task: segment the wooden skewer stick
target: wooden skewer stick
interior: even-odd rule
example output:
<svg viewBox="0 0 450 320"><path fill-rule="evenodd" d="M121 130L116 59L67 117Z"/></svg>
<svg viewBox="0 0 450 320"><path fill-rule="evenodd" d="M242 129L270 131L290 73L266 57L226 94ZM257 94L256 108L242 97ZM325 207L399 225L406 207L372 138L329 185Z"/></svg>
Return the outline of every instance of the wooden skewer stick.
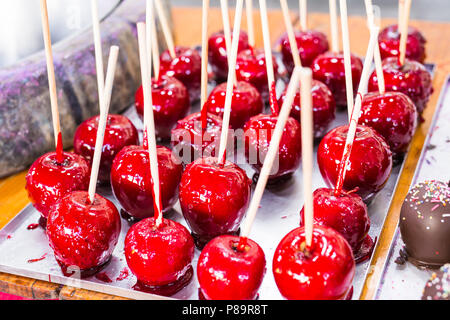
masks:
<svg viewBox="0 0 450 320"><path fill-rule="evenodd" d="M255 34L254 29L253 10L253 0L246 0L246 9L247 25L249 41L249 45L253 48L255 47Z"/></svg>
<svg viewBox="0 0 450 320"><path fill-rule="evenodd" d="M339 42L339 33L338 24L337 11L337 7L336 0L329 0L330 16L331 36L331 51L335 53L339 53L340 49Z"/></svg>
<svg viewBox="0 0 450 320"><path fill-rule="evenodd" d="M297 67L301 67L302 65L301 61L298 47L293 28L292 23L290 18L288 5L286 0L280 0L281 7L284 21L287 32L290 45L292 53L294 64Z"/></svg>
<svg viewBox="0 0 450 320"><path fill-rule="evenodd" d="M346 84L347 99L348 117L350 121L353 110L354 104L354 96L353 83L351 63L351 56L349 34L348 22L347 11L347 0L340 0L341 23L342 27L343 44L344 64L345 68Z"/></svg>
<svg viewBox="0 0 450 320"><path fill-rule="evenodd" d="M307 15L308 17L307 10L307 0L299 0L300 16L299 14L300 20L300 25L301 31L307 31L308 26Z"/></svg>
<svg viewBox="0 0 450 320"><path fill-rule="evenodd" d="M232 40L232 44L230 53L228 61L229 61L228 82L227 80L226 97L224 107L224 112L222 130L221 135L220 146L218 155L219 163L224 163L226 159L225 154L227 146L229 126L233 92L235 75L236 64L238 49L239 41L239 37L235 36ZM239 35L240 31L242 16L243 4L243 0L237 0L235 13L235 17L233 33L235 35Z"/></svg>
<svg viewBox="0 0 450 320"><path fill-rule="evenodd" d="M170 30L169 24L162 5L161 0L155 0L155 4L157 13L159 18L159 20L161 23L162 29L170 55L171 55L172 59L176 59L175 47L172 34Z"/></svg>
<svg viewBox="0 0 450 320"><path fill-rule="evenodd" d="M209 0L203 0L202 17L202 50L201 57L202 61L201 82L201 102L200 106L203 110L203 108L207 100L207 96L208 74L208 14L210 2Z"/></svg>
<svg viewBox="0 0 450 320"><path fill-rule="evenodd" d="M374 57L377 76L379 91L380 94L384 94L386 91L385 86L385 82L382 64L382 61L380 51L379 44L378 41L375 47L374 56ZM380 26L376 24L372 2L372 0L365 0L366 11L368 17L369 29L376 26L380 27Z"/></svg>
<svg viewBox="0 0 450 320"><path fill-rule="evenodd" d="M103 104L100 108L100 115L97 132L95 148L91 172L89 188L89 198L91 203L93 203L95 199L96 190L99 170L103 147L104 139L108 116L114 80L119 51L119 47L113 45L110 50L107 74L104 85L103 98L102 97ZM102 94L99 87L99 96Z"/></svg>
<svg viewBox="0 0 450 320"><path fill-rule="evenodd" d="M271 173L274 161L279 151L279 145L285 126L290 114L292 106L300 81L300 73L301 69L300 67L296 67L293 72L287 91L286 97L279 115L275 129L273 133L270 145L256 186L255 191L250 204L245 221L243 222L241 236L243 238L248 238L254 221L269 177Z"/></svg>
<svg viewBox="0 0 450 320"><path fill-rule="evenodd" d="M95 52L96 70L97 76L97 80L99 96L99 105L101 109L104 105L103 98L104 97L105 77L104 73L103 54L101 38L99 17L98 10L98 4L97 0L91 0L91 7L92 17L93 31Z"/></svg>
<svg viewBox="0 0 450 320"><path fill-rule="evenodd" d="M41 0L40 4L42 23L43 35L44 39L47 68L49 87L51 105L51 109L54 133L55 143L59 162L63 160L62 155L61 130L60 125L59 112L55 74L50 31L48 16L47 4L47 0Z"/></svg>
<svg viewBox="0 0 450 320"><path fill-rule="evenodd" d="M400 32L400 27L403 23L405 4L405 0L398 0L398 23L397 28L398 26L398 32Z"/></svg>
<svg viewBox="0 0 450 320"><path fill-rule="evenodd" d="M312 99L312 70L308 68L302 69L300 80L301 86L301 110L302 148L303 176L303 185L305 202L304 207L306 241L307 247L311 247L313 231L313 219L314 215L313 204L313 190L312 183L314 138L313 135L313 122Z"/></svg>
<svg viewBox="0 0 450 320"><path fill-rule="evenodd" d="M266 64L268 79L268 86L270 89L275 80L272 51L270 37L270 33L269 29L268 20L266 0L259 0L261 20L262 24L262 29L264 46L265 54Z"/></svg>
<svg viewBox="0 0 450 320"><path fill-rule="evenodd" d="M349 128L342 158L340 163L338 180L335 189L335 194L339 195L342 191L348 164L352 150L353 144L356 134L357 127L361 111L363 96L367 91L368 83L368 78L369 80L373 59L375 46L378 40L379 28L375 26L371 30L370 40L364 63L364 65L358 92L355 103L355 107L350 121Z"/></svg>
<svg viewBox="0 0 450 320"><path fill-rule="evenodd" d="M151 178L153 181L153 191L156 223L156 226L160 226L163 220L162 206L160 190L158 163L156 139L152 99L151 80L151 71L149 63L146 41L146 24L142 22L137 24L138 32L138 37L140 57L141 70L144 98L144 126L148 142ZM152 59L150 54L150 60Z"/></svg>
<svg viewBox="0 0 450 320"><path fill-rule="evenodd" d="M158 40L158 35L157 35L153 0L147 0L146 24L147 42L147 51L148 53L152 52L153 58L152 57L153 63L153 67L155 75L155 79L159 79L160 69L159 45ZM149 67L151 64L149 62Z"/></svg>
<svg viewBox="0 0 450 320"><path fill-rule="evenodd" d="M399 52L400 50L399 61L401 66L403 66L405 62L406 56L407 43L408 33L408 28L410 16L411 4L411 0L405 0L405 5L404 12L402 20L402 24L400 27L401 32L400 43L400 47Z"/></svg>
<svg viewBox="0 0 450 320"><path fill-rule="evenodd" d="M229 15L228 0L220 0L222 17L224 33L227 53L228 58L230 56L231 42L231 29L229 19Z"/></svg>

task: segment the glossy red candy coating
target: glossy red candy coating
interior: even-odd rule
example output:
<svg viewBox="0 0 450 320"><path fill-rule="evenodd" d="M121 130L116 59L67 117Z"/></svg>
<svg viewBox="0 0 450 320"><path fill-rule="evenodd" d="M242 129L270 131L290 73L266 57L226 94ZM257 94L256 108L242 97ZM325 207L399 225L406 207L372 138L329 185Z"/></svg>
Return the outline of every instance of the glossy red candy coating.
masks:
<svg viewBox="0 0 450 320"><path fill-rule="evenodd" d="M193 233L199 237L212 239L217 236L237 232L248 207L251 193L251 181L247 176L244 170L233 163L226 161L224 165L218 164L217 158L210 157L199 159L187 166L180 183L180 203L183 214Z"/></svg>
<svg viewBox="0 0 450 320"><path fill-rule="evenodd" d="M90 167L87 161L81 156L74 153L63 152L64 161L61 165L57 161L57 156L55 152L51 152L44 155L37 159L30 168L26 177L26 188L29 198L33 205L41 214L45 219L47 217L53 205L54 205L65 196L74 191L84 191L88 190L90 178Z"/></svg>
<svg viewBox="0 0 450 320"><path fill-rule="evenodd" d="M357 193L367 202L384 187L390 176L393 164L392 157L392 153L384 138L373 129L369 127L358 125L356 134L352 150L347 168L346 176L343 187L344 191L351 191L358 187ZM321 174L327 185L331 188L335 186L338 179L340 163L343 155L348 131L348 126L341 126L332 130L324 137L319 146L318 153L318 162Z"/></svg>
<svg viewBox="0 0 450 320"><path fill-rule="evenodd" d="M154 114L155 128L155 132L157 137L163 140L168 140L171 136L171 131L175 126L177 121L185 117L188 113L190 109L190 105L189 94L186 88L180 81L173 77L162 76L160 80L152 79L152 101ZM144 113L144 103L143 88L141 86L136 93L135 98L135 104L137 112L142 120Z"/></svg>
<svg viewBox="0 0 450 320"><path fill-rule="evenodd" d="M336 116L336 104L332 93L324 83L313 79L311 94L312 94L313 108L314 134L315 138L322 138L328 131L329 126ZM290 116L298 121L301 119L301 103L300 88L298 88L294 99ZM285 99L287 88L282 94L278 102L279 106L283 105Z"/></svg>
<svg viewBox="0 0 450 320"><path fill-rule="evenodd" d="M259 173L261 170L270 145L273 132L275 129L278 118L272 115L265 115L261 114L250 119L245 126L245 155L248 163ZM276 180L282 177L286 177L291 175L299 168L301 160L301 128L299 122L292 118L288 118L284 130L279 147L279 154L278 161L275 161L271 175L269 177L270 180Z"/></svg>
<svg viewBox="0 0 450 320"><path fill-rule="evenodd" d="M264 101L267 102L269 99L269 87L268 83L266 63L265 54L263 50L259 49L247 49L240 52L237 57L236 67L237 81L243 81L248 82L254 86L260 93ZM278 66L274 57L273 62L275 77L275 81L277 80L278 72Z"/></svg>
<svg viewBox="0 0 450 320"><path fill-rule="evenodd" d="M125 148L115 157L111 172L111 182L113 193L125 211L131 216L139 220L154 216L153 198L152 191L153 190L150 170L149 155L148 150L140 146L130 146ZM169 149L165 147L157 146L160 187L163 212L169 211L177 201L178 187L182 172L182 165Z"/></svg>
<svg viewBox="0 0 450 320"><path fill-rule="evenodd" d="M314 206L314 224L331 228L338 232L345 238L352 248L353 252L356 253L360 250L361 246L369 231L370 227L370 221L367 207L360 196L354 193L342 193L336 197L334 189L320 188L315 191L313 196ZM300 214L300 226L304 227L304 208Z"/></svg>
<svg viewBox="0 0 450 320"><path fill-rule="evenodd" d="M160 57L160 74L170 77L174 77L183 83L188 90L191 102L199 100L201 85L201 55L194 49L184 47L176 46L175 49L176 58L173 60L168 50L163 52Z"/></svg>
<svg viewBox="0 0 450 320"><path fill-rule="evenodd" d="M383 60L390 57L399 57L400 39L401 36L398 30L398 25L390 25L382 30L379 35L378 41L379 43L381 56ZM408 35L406 49L406 58L417 61L421 63L425 62L426 54L425 50L426 41L424 37L419 30L413 27L409 26L408 31Z"/></svg>
<svg viewBox="0 0 450 320"><path fill-rule="evenodd" d="M190 163L199 158L213 156L214 158L220 140L222 125L222 118L208 112L207 117L206 129L203 135L201 127L202 116L201 113L194 113L183 119L178 121L177 125L173 131L172 129L172 144L174 151L184 163Z"/></svg>
<svg viewBox="0 0 450 320"><path fill-rule="evenodd" d="M244 251L237 250L240 241L240 237L225 235L216 238L210 241L203 250L199 258L197 269L197 274L201 290L205 298L209 300L252 300L256 299L266 271L266 262L264 253L260 246L254 241L247 239L247 244Z"/></svg>
<svg viewBox="0 0 450 320"><path fill-rule="evenodd" d="M219 31L211 35L208 42L208 54L209 58L208 60L217 81L225 81L228 76L228 61L226 43L225 37L223 31ZM238 53L244 50L249 48L248 37L247 33L244 31L240 31L238 49Z"/></svg>
<svg viewBox="0 0 450 320"><path fill-rule="evenodd" d="M194 256L194 242L188 230L180 224L171 220L163 219L162 225L157 228L155 218L148 218L137 223L131 227L126 236L125 241L125 255L128 266L132 272L140 282L148 286L162 286L174 283L181 279L186 273L191 266L191 263Z"/></svg>
<svg viewBox="0 0 450 320"><path fill-rule="evenodd" d="M304 228L298 228L289 233L280 243L275 252L273 260L273 271L276 283L280 292L286 299L293 300L344 300L352 286L355 270L355 264L351 247L341 235L332 229L316 225L313 230L312 246L308 252L304 249L306 245L305 232Z"/></svg>
<svg viewBox="0 0 450 320"><path fill-rule="evenodd" d="M100 183L108 183L110 180L110 175L112 163L115 157L125 146L136 145L140 142L137 130L130 120L124 116L120 115L108 115L108 118L105 133L99 172L98 179ZM77 129L74 136L74 152L82 156L92 165L95 149L99 119L99 116L95 116L82 123Z"/></svg>
<svg viewBox="0 0 450 320"><path fill-rule="evenodd" d="M401 156L406 152L415 132L417 125L418 114L416 108L410 98L402 93L398 92L387 92L384 94L375 92L365 95L362 105L362 112L359 121L360 124L371 127L381 134L389 145L395 157Z"/></svg>
<svg viewBox="0 0 450 320"><path fill-rule="evenodd" d="M342 53L326 52L326 53L319 55L314 61L311 67L313 71L313 78L322 82L331 90L334 96L337 106L342 108L347 106L347 100L345 76L344 57ZM362 74L363 64L362 60L354 55L351 55L351 61L352 75L354 92L355 96Z"/></svg>
<svg viewBox="0 0 450 320"><path fill-rule="evenodd" d="M316 57L328 51L329 45L327 38L325 34L319 31L311 30L305 31L295 31L295 35L296 41L299 51L302 64L305 67L311 67L312 64ZM287 34L282 37L281 42L281 47L282 59L285 66L290 75L294 68L294 63L290 43Z"/></svg>
<svg viewBox="0 0 450 320"><path fill-rule="evenodd" d="M110 258L119 238L121 226L120 216L118 211L112 202L99 195L95 195L95 199L93 203L90 202L88 192L82 191L77 191L65 196L53 209L48 216L47 231L50 246L54 251L56 259L62 268L74 266L79 267L82 271L99 267L106 263Z"/></svg>
<svg viewBox="0 0 450 320"><path fill-rule="evenodd" d="M236 86L234 87L233 92L230 120L230 127L233 129L243 128L245 124L250 118L263 112L264 105L260 94L256 88L247 82L242 81L238 81ZM217 86L211 93L206 103L206 107L209 113L215 114L222 118L223 118L226 96L227 84L226 82Z"/></svg>
<svg viewBox="0 0 450 320"><path fill-rule="evenodd" d="M430 97L433 92L432 79L430 74L423 65L418 62L406 59L404 66L399 66L397 58L388 58L383 61L383 70L385 81L386 91L396 91L404 93L412 99L420 115L425 109ZM376 73L374 71L369 80L369 91L378 91L378 81Z"/></svg>

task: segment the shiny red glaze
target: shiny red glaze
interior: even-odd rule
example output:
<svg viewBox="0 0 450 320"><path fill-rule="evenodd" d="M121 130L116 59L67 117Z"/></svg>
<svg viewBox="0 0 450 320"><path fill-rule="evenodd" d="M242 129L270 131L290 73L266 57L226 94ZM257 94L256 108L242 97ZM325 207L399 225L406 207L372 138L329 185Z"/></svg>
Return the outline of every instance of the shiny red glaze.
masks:
<svg viewBox="0 0 450 320"><path fill-rule="evenodd" d="M379 43L382 60L389 57L399 57L400 39L401 36L398 30L398 25L390 25L382 30L379 35L378 41ZM419 30L413 27L409 26L408 31L408 35L406 49L406 58L417 61L423 63L426 57L426 48L425 50L426 41L424 37Z"/></svg>
<svg viewBox="0 0 450 320"><path fill-rule="evenodd" d="M74 153L63 152L64 161L61 165L56 161L57 157L55 151L44 155L37 159L30 168L26 177L26 188L29 198L33 205L41 214L46 219L51 209L60 199L74 191L84 191L88 190L90 178L90 168L88 162L81 156Z"/></svg>
<svg viewBox="0 0 450 320"><path fill-rule="evenodd" d="M247 244L244 251L237 250L240 241L240 237L225 235L216 238L210 241L202 251L198 261L197 272L198 279L202 293L207 300L255 300L264 277L266 270L266 262L264 253L260 246L254 241L247 239Z"/></svg>
<svg viewBox="0 0 450 320"><path fill-rule="evenodd" d="M209 64L211 65L212 69L217 81L225 81L228 76L228 61L226 43L225 37L223 31L219 31L211 35L208 42L209 46L208 47ZM249 48L248 37L247 33L244 31L240 31L238 50L238 53L244 50Z"/></svg>
<svg viewBox="0 0 450 320"><path fill-rule="evenodd" d="M155 132L157 137L163 140L171 139L171 131L175 126L177 121L185 117L188 113L190 109L190 103L188 91L184 85L180 81L173 77L162 76L160 80L152 79L152 100L155 125ZM143 88L141 86L136 93L135 98L135 104L138 115L143 119L144 111L144 103Z"/></svg>
<svg viewBox="0 0 450 320"><path fill-rule="evenodd" d="M176 46L175 49L176 58L173 60L168 50L163 52L160 57L160 74L170 77L174 77L183 83L188 90L191 102L199 100L201 85L201 55L194 49L184 47Z"/></svg>
<svg viewBox="0 0 450 320"><path fill-rule="evenodd" d="M140 146L130 146L125 148L115 157L111 172L111 183L113 192L116 198L127 213L138 220L154 216L152 188L153 181L150 172L149 154L147 150ZM163 212L169 211L177 201L178 187L182 172L182 165L169 149L165 147L158 146L157 149L161 197Z"/></svg>
<svg viewBox="0 0 450 320"><path fill-rule="evenodd" d="M313 79L311 94L312 94L313 108L314 134L315 138L322 138L328 131L329 126L336 116L336 104L332 93L324 83ZM294 99L290 116L298 121L301 119L301 103L300 88L298 88ZM282 106L284 102L287 90L287 87L282 94L278 102L279 106Z"/></svg>
<svg viewBox="0 0 450 320"><path fill-rule="evenodd" d="M236 75L238 81L243 81L248 82L254 86L260 93L262 97L265 102L269 101L269 88L267 74L266 61L264 51L260 49L247 49L240 52L237 57L236 68ZM275 81L277 80L278 72L278 66L274 57L273 59L273 63L275 75Z"/></svg>
<svg viewBox="0 0 450 320"><path fill-rule="evenodd" d="M317 56L326 52L329 50L329 44L327 38L325 34L319 31L311 30L305 31L295 31L295 35L296 41L299 51L302 64L305 67L310 67ZM285 66L290 75L294 68L294 63L290 43L287 34L281 38L281 47L282 59Z"/></svg>
<svg viewBox="0 0 450 320"><path fill-rule="evenodd" d="M351 247L341 235L332 229L316 225L313 230L312 246L309 251L305 250L306 245L305 232L304 228L298 228L289 233L280 243L275 252L273 260L273 271L276 283L280 292L286 299L293 300L344 300L352 286L355 270L355 264Z"/></svg>
<svg viewBox="0 0 450 320"><path fill-rule="evenodd" d="M367 206L359 195L352 193L342 193L336 196L334 189L320 188L315 191L313 196L314 206L314 224L331 228L341 234L347 241L355 254L360 250L362 244L370 229L370 221ZM301 210L300 217L300 226L304 227L304 209Z"/></svg>
<svg viewBox="0 0 450 320"><path fill-rule="evenodd" d="M100 183L106 183L110 181L110 175L112 163L115 157L125 146L134 145L139 144L139 138L137 130L130 120L124 116L120 115L108 115L108 118L105 133L101 159L100 164L98 179ZM95 116L82 123L77 129L74 136L74 152L82 156L92 165L95 149L99 119L99 116Z"/></svg>
<svg viewBox="0 0 450 320"><path fill-rule="evenodd" d="M401 156L406 152L416 130L418 114L416 108L410 98L402 93L398 92L388 92L381 94L376 92L365 95L362 105L362 112L359 121L360 124L371 127L381 134L389 145L395 157Z"/></svg>
<svg viewBox="0 0 450 320"><path fill-rule="evenodd" d="M342 108L347 106L347 100L345 74L344 58L342 53L326 52L315 59L311 67L313 71L313 78L322 82L331 90L334 96L337 106ZM354 55L351 55L351 62L353 85L355 96L362 74L363 64L362 60Z"/></svg>
<svg viewBox="0 0 450 320"><path fill-rule="evenodd" d="M172 130L172 144L174 151L184 163L190 163L199 158L213 156L214 158L220 140L222 125L222 119L214 114L208 113L207 116L207 123L205 133L202 132L201 123L202 116L201 113L194 113L183 119L178 122L174 130Z"/></svg>
<svg viewBox="0 0 450 320"><path fill-rule="evenodd" d="M263 112L264 105L260 94L256 88L247 82L242 81L238 81L233 90L231 111L230 118L230 127L233 129L243 128L245 124L250 118ZM220 117L223 118L226 96L227 84L226 82L217 86L211 93L205 106L209 113L215 114Z"/></svg>
<svg viewBox="0 0 450 320"><path fill-rule="evenodd" d="M125 255L128 266L132 272L140 282L148 286L163 286L174 283L181 279L186 273L191 266L191 263L194 256L194 242L188 230L180 224L171 220L163 219L161 226L157 227L154 218L148 218L132 226L128 232L125 239Z"/></svg>
<svg viewBox="0 0 450 320"><path fill-rule="evenodd" d="M388 58L383 61L383 70L385 81L386 91L396 91L404 93L412 99L420 115L425 109L430 97L433 92L432 79L430 74L423 65L418 62L406 59L404 66L399 66L397 58ZM369 91L378 91L378 81L376 73L374 71L369 80Z"/></svg>
<svg viewBox="0 0 450 320"><path fill-rule="evenodd" d="M390 176L393 164L392 157L392 153L384 138L373 129L369 127L358 125L356 134L346 173L343 189L346 191L351 191L358 187L357 193L362 197L364 201L368 201L383 188ZM324 137L319 146L318 153L318 162L321 173L324 180L329 187L334 187L338 179L340 163L342 159L343 154L348 131L348 126L341 126L332 130Z"/></svg>
<svg viewBox="0 0 450 320"><path fill-rule="evenodd" d="M273 132L275 129L278 118L273 115L265 115L261 114L250 119L245 126L245 155L248 163L259 173L261 170L270 145ZM274 163L269 179L274 180L292 175L300 166L301 158L301 128L299 122L292 118L288 118L284 130L279 147L279 157Z"/></svg>
<svg viewBox="0 0 450 320"><path fill-rule="evenodd" d="M238 231L241 222L247 210L249 204L251 192L251 181L247 176L244 170L233 163L226 161L224 165L218 164L217 158L210 157L199 159L187 166L180 183L180 203L183 214L193 233L202 238L207 238L211 239L220 235L229 234Z"/></svg>
<svg viewBox="0 0 450 320"><path fill-rule="evenodd" d="M97 194L93 203L90 202L88 192L82 191L77 191L67 195L59 202L55 206L48 216L47 231L50 246L54 251L55 257L58 262L63 268L77 266L81 271L99 267L106 263L110 258L119 238L121 226L120 216L118 211L112 202Z"/></svg>

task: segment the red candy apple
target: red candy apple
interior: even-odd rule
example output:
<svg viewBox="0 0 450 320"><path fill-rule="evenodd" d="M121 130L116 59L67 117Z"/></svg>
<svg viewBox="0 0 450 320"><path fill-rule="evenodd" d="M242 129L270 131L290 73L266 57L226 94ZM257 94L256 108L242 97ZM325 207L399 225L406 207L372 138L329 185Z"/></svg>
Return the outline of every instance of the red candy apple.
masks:
<svg viewBox="0 0 450 320"><path fill-rule="evenodd" d="M250 118L263 112L264 105L261 96L256 88L247 82L242 81L238 81L233 90L231 111L230 118L230 125L232 129L236 129L243 128L245 124ZM223 116L226 97L227 83L225 82L216 87L211 93L205 106L208 112L217 115L222 118Z"/></svg>
<svg viewBox="0 0 450 320"><path fill-rule="evenodd" d="M55 257L65 275L69 276L80 270L82 278L91 276L97 272L108 263L119 238L121 226L120 216L117 209L112 202L99 195L95 195L95 200L91 203L88 192L82 191L77 191L67 195L53 207L48 217L47 230L47 234L51 248L54 250Z"/></svg>
<svg viewBox="0 0 450 320"><path fill-rule="evenodd" d="M233 163L227 161L223 164L219 164L217 158L210 157L199 159L187 166L180 183L180 203L183 214L192 231L197 247L201 248L210 240L218 236L226 234L236 234L239 230L240 224L244 216L249 204L251 192L251 182L244 170Z"/></svg>
<svg viewBox="0 0 450 320"><path fill-rule="evenodd" d="M347 99L345 75L344 58L343 53L326 52L326 53L319 55L314 61L311 67L313 71L313 78L322 82L331 90L333 94L338 107L342 108L347 106ZM362 60L352 54L351 59L351 64L354 93L355 95L359 84L362 73L363 65Z"/></svg>
<svg viewBox="0 0 450 320"><path fill-rule="evenodd" d="M384 137L390 147L394 157L397 160L403 156L406 152L409 145L415 132L418 116L415 105L408 96L400 92L387 92L383 94L375 92L365 95L362 105L362 112L359 121L360 124L371 127Z"/></svg>
<svg viewBox="0 0 450 320"><path fill-rule="evenodd" d="M64 152L63 157L64 161L60 164L57 160L57 155L54 151L44 155L35 161L29 170L26 179L26 188L29 198L33 205L42 215L41 224L44 228L46 222L46 218L54 205L65 196L74 191L84 191L88 190L90 178L90 168L88 163L83 157L73 153Z"/></svg>
<svg viewBox="0 0 450 320"><path fill-rule="evenodd" d="M246 239L247 242L245 248L239 248L240 238L236 236L225 235L216 238L210 241L203 250L199 258L197 272L201 292L205 299L210 300L256 300L266 269L266 262L264 252L258 244L250 239Z"/></svg>
<svg viewBox="0 0 450 320"><path fill-rule="evenodd" d="M370 201L384 186L387 182L390 176L392 168L392 153L384 138L373 129L369 127L358 125L346 173L343 189L346 191L351 191L357 188L356 193L360 195L366 203ZM348 125L338 127L329 132L320 143L318 151L318 164L323 178L329 187L334 187L338 179L340 164L343 156L348 130Z"/></svg>
<svg viewBox="0 0 450 320"><path fill-rule="evenodd" d="M138 146L130 146L125 148L115 157L111 172L111 182L113 193L127 214L138 220L154 216L152 179L150 172L149 156L148 149ZM163 212L169 211L177 201L178 187L182 172L182 166L169 148L157 146L161 196Z"/></svg>
<svg viewBox="0 0 450 320"><path fill-rule="evenodd" d="M329 47L328 41L326 35L321 32L313 30L309 30L305 31L295 31L295 35L296 41L299 51L302 65L306 67L310 67L317 56L324 53L328 51ZM284 35L281 39L281 47L282 59L287 71L291 74L294 68L294 63L290 43L287 35Z"/></svg>
<svg viewBox="0 0 450 320"><path fill-rule="evenodd" d="M189 93L184 85L180 81L173 77L164 76L159 79L152 79L152 100L154 115L156 137L163 140L168 140L171 136L171 131L175 126L178 120L182 119L188 114L190 107ZM137 112L141 118L143 118L144 110L144 99L142 85L136 93L135 100L135 104Z"/></svg>
<svg viewBox="0 0 450 320"><path fill-rule="evenodd" d="M351 248L347 241L338 233L332 229L316 225L314 228L311 248L307 248L304 228L297 228L287 235L280 243L275 252L273 260L273 271L276 283L280 292L286 299L293 300L344 300L351 289L355 271L355 264Z"/></svg>
<svg viewBox="0 0 450 320"><path fill-rule="evenodd" d="M328 127L335 118L336 112L336 104L332 93L324 83L313 79L311 94L312 94L313 108L314 134L315 138L322 138L328 131ZM301 117L301 104L300 89L298 88L292 107L292 110L290 116L299 121ZM283 105L285 99L287 88L283 93L278 102L279 105Z"/></svg>
<svg viewBox="0 0 450 320"><path fill-rule="evenodd" d="M225 36L223 31L219 31L211 35L208 42L209 46L208 47L209 64L211 65L212 69L217 81L221 82L226 80L228 76L228 60L226 43ZM239 38L238 53L244 50L249 48L248 37L247 33L241 30Z"/></svg>
<svg viewBox="0 0 450 320"><path fill-rule="evenodd" d="M120 115L108 115L104 139L98 179L100 183L108 183L110 180L110 175L112 163L115 157L125 146L134 145L139 144L139 138L137 130L129 119ZM99 116L95 116L82 123L77 129L74 136L74 152L82 156L92 165L94 154L99 120Z"/></svg>
<svg viewBox="0 0 450 320"><path fill-rule="evenodd" d="M188 230L180 224L171 220L163 219L162 224L158 227L154 218L148 218L132 226L125 239L125 255L127 263L131 271L137 277L137 284L134 288L138 290L161 295L170 296L174 294L183 288L191 281L193 274L193 269L191 263L194 256L194 242Z"/></svg>
<svg viewBox="0 0 450 320"><path fill-rule="evenodd" d="M194 49L176 46L175 51L176 56L173 60L168 50L164 51L161 55L160 60L160 71L161 75L166 75L169 77L174 77L183 83L188 90L191 102L198 100L200 95L201 75L201 55Z"/></svg>
<svg viewBox="0 0 450 320"><path fill-rule="evenodd" d="M423 65L418 62L407 59L406 58L404 66L400 66L397 58L388 58L383 61L383 72L385 80L386 91L394 91L401 92L409 96L414 103L419 114L422 114L426 106L433 91L432 83L432 79L430 74ZM376 73L375 71L371 76L369 82L369 91L378 91L378 81Z"/></svg>
<svg viewBox="0 0 450 320"><path fill-rule="evenodd" d="M379 35L379 40L380 51L382 59L390 57L399 57L400 40L401 36L398 29L398 25L390 25L382 30ZM408 29L408 35L406 49L406 58L417 61L423 63L425 59L426 55L425 48L426 41L423 35L415 28L410 26Z"/></svg>

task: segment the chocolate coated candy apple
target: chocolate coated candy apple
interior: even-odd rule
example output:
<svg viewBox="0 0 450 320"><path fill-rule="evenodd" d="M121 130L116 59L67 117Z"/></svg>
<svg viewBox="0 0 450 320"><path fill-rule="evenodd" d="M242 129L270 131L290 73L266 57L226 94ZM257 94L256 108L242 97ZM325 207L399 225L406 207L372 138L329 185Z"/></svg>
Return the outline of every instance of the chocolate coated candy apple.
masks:
<svg viewBox="0 0 450 320"><path fill-rule="evenodd" d="M386 91L396 91L404 93L411 98L415 105L419 114L422 114L433 91L431 75L424 66L417 62L407 59L406 58L404 66L399 66L397 58L388 58L383 61L383 72L385 80ZM371 76L369 82L369 91L378 91L378 80L375 71Z"/></svg>
<svg viewBox="0 0 450 320"><path fill-rule="evenodd" d="M65 275L69 276L78 271L81 271L81 277L89 277L97 272L108 263L119 238L121 226L120 216L118 211L112 202L99 195L95 195L95 200L91 203L88 193L83 191L77 191L67 195L58 202L49 213L47 227L47 234L51 248L54 250L55 257Z"/></svg>
<svg viewBox="0 0 450 320"><path fill-rule="evenodd" d="M311 248L307 248L304 228L297 228L287 235L280 243L275 252L273 260L273 271L276 283L280 292L286 299L293 300L344 300L351 289L355 271L355 264L351 247L345 239L333 229L321 226L314 226Z"/></svg>
<svg viewBox="0 0 450 320"><path fill-rule="evenodd" d="M347 99L345 75L344 58L343 53L326 52L326 53L319 55L314 61L311 67L313 71L313 78L322 82L331 90L335 98L336 104L339 108L347 107ZM361 59L353 55L351 57L351 65L354 93L356 96L356 91L359 85L360 79L362 74L363 64Z"/></svg>
<svg viewBox="0 0 450 320"><path fill-rule="evenodd" d="M246 122L253 116L255 116L263 112L264 105L260 94L257 89L247 82L242 81L238 81L233 90L230 120L230 124L231 128L236 129L243 128ZM226 97L227 83L222 83L212 91L205 106L208 112L223 118L224 108Z"/></svg>
<svg viewBox="0 0 450 320"><path fill-rule="evenodd" d="M154 218L148 218L132 226L128 232L125 241L125 256L129 267L131 271L136 277L138 281L134 289L160 295L170 296L184 288L191 281L193 274L193 269L191 263L194 256L194 242L188 230L180 224L171 220L163 219L162 224L158 227Z"/></svg>
<svg viewBox="0 0 450 320"><path fill-rule="evenodd" d="M251 192L251 182L244 170L233 163L226 161L223 165L218 163L217 158L210 157L199 159L187 166L180 183L180 203L183 214L192 231L194 237L199 248L203 248L206 243L218 236L228 234L236 234L239 230L240 224L244 216L249 204Z"/></svg>
<svg viewBox="0 0 450 320"><path fill-rule="evenodd" d="M120 115L108 115L105 133L101 159L98 178L100 183L109 183L112 163L116 155L126 146L135 145L139 143L139 138L137 130L129 119ZM75 153L81 155L92 165L94 154L99 120L99 116L95 116L82 123L77 129L74 136L74 149Z"/></svg>
<svg viewBox="0 0 450 320"><path fill-rule="evenodd" d="M423 291L422 300L450 300L450 264L446 264L438 271L434 272L426 284Z"/></svg>
<svg viewBox="0 0 450 320"><path fill-rule="evenodd" d="M264 252L259 245L250 239L246 239L246 245L242 248L239 246L240 242L240 238L236 236L225 235L216 238L210 241L203 250L199 258L197 272L201 292L205 299L210 300L256 300L266 269L266 264Z"/></svg>
<svg viewBox="0 0 450 320"><path fill-rule="evenodd" d="M113 193L127 214L138 220L154 216L152 177L151 179L148 149L138 146L130 146L125 148L115 157L111 172L111 182ZM173 155L169 148L157 146L159 175L162 205L164 213L170 210L177 201L178 187L182 172L182 166L178 159Z"/></svg>
<svg viewBox="0 0 450 320"><path fill-rule="evenodd" d="M182 119L188 114L190 107L189 93L184 85L180 81L173 77L164 76L159 79L152 79L152 100L154 115L156 137L163 140L168 140L171 136L171 131L175 126L178 120ZM137 112L141 118L143 118L144 112L144 99L142 85L136 93L135 100L135 104Z"/></svg>
<svg viewBox="0 0 450 320"><path fill-rule="evenodd" d="M384 187L390 176L393 164L392 153L385 140L373 129L369 127L358 125L346 173L343 189L346 191L351 191L357 188L356 193L360 195L366 203L369 201ZM318 164L323 178L329 187L334 187L337 182L348 131L348 126L341 126L332 130L324 137L319 146L318 153Z"/></svg>
<svg viewBox="0 0 450 320"><path fill-rule="evenodd" d="M402 238L405 244L406 252L408 256L408 261L419 267L423 267L438 268L446 263L450 262L450 219L448 215L450 202L450 188L447 183L432 180L423 182L416 185L410 190L401 209L400 220L400 229Z"/></svg>

